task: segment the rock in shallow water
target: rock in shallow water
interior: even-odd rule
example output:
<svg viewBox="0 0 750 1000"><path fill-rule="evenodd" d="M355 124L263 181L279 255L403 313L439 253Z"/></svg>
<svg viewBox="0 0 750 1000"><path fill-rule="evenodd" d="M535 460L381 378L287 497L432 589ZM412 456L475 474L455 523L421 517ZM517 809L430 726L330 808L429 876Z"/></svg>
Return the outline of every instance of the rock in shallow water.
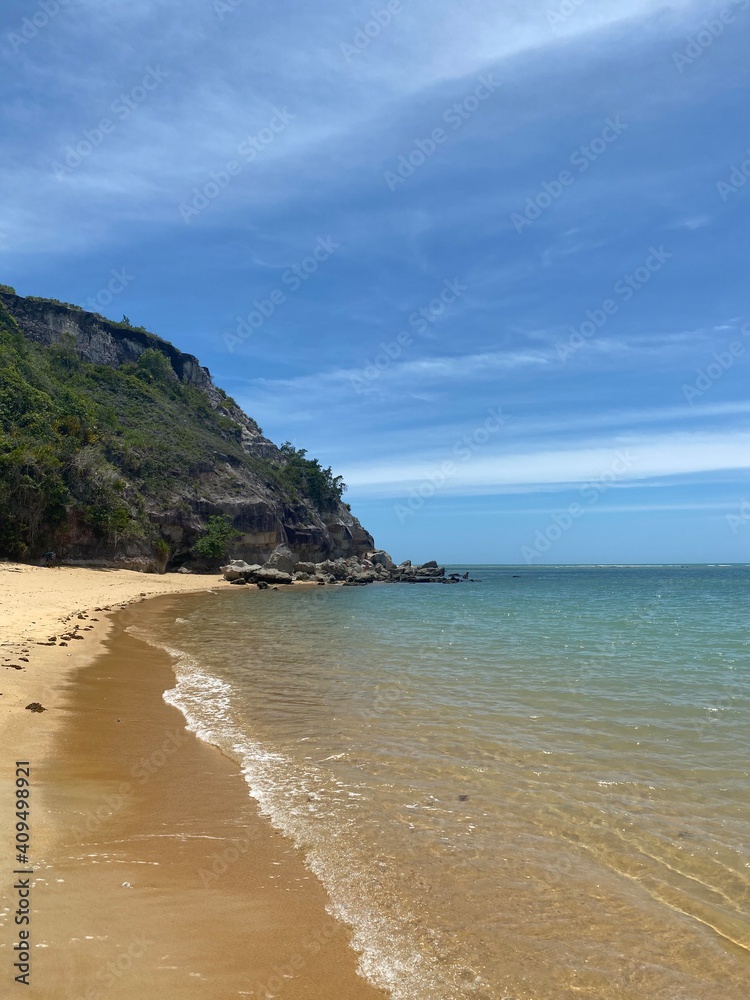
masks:
<svg viewBox="0 0 750 1000"><path fill-rule="evenodd" d="M453 574L447 579L444 567L440 567L436 561L431 561L420 566L413 566L409 560L396 566L388 553L381 550L372 551L364 558L351 557L347 559L326 560L320 563L300 562L295 563L293 554L287 545L278 546L267 563L263 565L250 565L238 559L221 568L225 579L233 583L237 582L291 585L295 580L320 584L347 583L351 585L362 585L379 582L426 583L458 583L457 575Z"/></svg>

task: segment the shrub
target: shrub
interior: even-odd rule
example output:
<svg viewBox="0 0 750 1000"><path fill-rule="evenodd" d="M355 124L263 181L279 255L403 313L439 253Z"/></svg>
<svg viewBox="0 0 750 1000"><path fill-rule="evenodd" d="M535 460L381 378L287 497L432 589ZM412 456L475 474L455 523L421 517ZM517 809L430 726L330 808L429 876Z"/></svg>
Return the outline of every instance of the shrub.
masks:
<svg viewBox="0 0 750 1000"><path fill-rule="evenodd" d="M193 553L200 558L210 562L216 562L226 559L231 542L243 534L232 527L231 521L227 517L213 514L209 519L205 535L197 541L193 547Z"/></svg>
<svg viewBox="0 0 750 1000"><path fill-rule="evenodd" d="M175 375L171 365L168 359L164 353L154 348L148 348L142 352L136 363L137 375L144 373L150 375L152 379L158 382L165 382L174 379Z"/></svg>
<svg viewBox="0 0 750 1000"><path fill-rule="evenodd" d="M162 537L155 540L153 547L158 567L160 573L165 573L171 553L171 547Z"/></svg>

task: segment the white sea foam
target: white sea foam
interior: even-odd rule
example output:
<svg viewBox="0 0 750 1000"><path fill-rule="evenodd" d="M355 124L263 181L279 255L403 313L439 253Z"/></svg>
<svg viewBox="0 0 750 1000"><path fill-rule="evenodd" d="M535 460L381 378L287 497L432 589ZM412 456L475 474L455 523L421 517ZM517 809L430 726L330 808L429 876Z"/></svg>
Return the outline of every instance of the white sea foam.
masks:
<svg viewBox="0 0 750 1000"><path fill-rule="evenodd" d="M307 865L329 891L331 915L352 929L352 946L358 954L360 973L396 1000L458 997L449 984L450 970L437 970L404 933L395 933L392 919L379 912L376 905L369 903L357 864L351 866L347 851L336 847L336 827L330 825L330 796L322 795L320 790L331 785L330 779L312 762L302 771L299 763L254 741L237 718L232 685L208 672L184 651L161 644L173 659L177 685L163 695L166 702L182 712L190 732L229 753L239 761L251 795L257 802L262 813L305 854ZM403 906L397 922L403 926L415 922L418 916ZM361 793L344 787L344 782L335 782L344 799L361 798ZM470 997L475 992L464 982L462 996ZM321 824L321 815L327 815L329 822ZM483 985L477 976L475 986ZM346 755L333 755L334 760Z"/></svg>

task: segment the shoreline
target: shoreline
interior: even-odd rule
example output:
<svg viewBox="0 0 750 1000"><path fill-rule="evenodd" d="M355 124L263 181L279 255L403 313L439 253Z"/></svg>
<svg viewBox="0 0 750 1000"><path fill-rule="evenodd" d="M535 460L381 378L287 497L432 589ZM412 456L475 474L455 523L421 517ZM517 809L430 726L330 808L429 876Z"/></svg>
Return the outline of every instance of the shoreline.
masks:
<svg viewBox="0 0 750 1000"><path fill-rule="evenodd" d="M237 764L187 730L185 717L162 698L176 677L168 654L125 632L126 627L145 614L158 626L158 615L174 614L181 595L230 588L212 576L151 577L132 572L71 569L51 570L0 563L0 690L1 795L9 826L0 851L3 880L0 950L7 953L19 939L12 918L12 783L16 759L32 763L31 852L32 867L31 984L37 997L58 997L60 977L65 975L69 996L89 1000L158 994L166 1000L195 995L264 997L359 1000L385 997L358 974L348 929L326 912L329 897L305 864L301 853L260 814ZM25 711L25 704L40 700L45 713ZM75 630L87 641L61 638ZM46 645L52 636L68 645Z"/></svg>
<svg viewBox="0 0 750 1000"><path fill-rule="evenodd" d="M6 749L25 746L37 755L45 753L60 721L60 694L67 682L101 652L103 644L112 627L112 617L116 611L154 596L202 592L229 586L216 575L144 574L127 570L94 569L62 566L51 569L11 562L0 562L0 753L5 760ZM25 711L25 705L39 702L46 712L37 714ZM62 638L75 632L77 639Z"/></svg>

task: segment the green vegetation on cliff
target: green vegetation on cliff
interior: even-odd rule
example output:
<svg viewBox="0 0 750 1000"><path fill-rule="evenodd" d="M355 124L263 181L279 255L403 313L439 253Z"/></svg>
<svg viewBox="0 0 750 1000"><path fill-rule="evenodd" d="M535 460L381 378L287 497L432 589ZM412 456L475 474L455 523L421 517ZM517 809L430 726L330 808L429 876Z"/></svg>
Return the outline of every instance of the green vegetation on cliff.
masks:
<svg viewBox="0 0 750 1000"><path fill-rule="evenodd" d="M78 533L98 538L112 546L128 540L148 540L160 559L166 546L159 532L159 511L175 506L175 498L200 498L200 479L218 464L229 471L241 467L293 502L303 501L319 511L335 509L344 489L341 479L289 446L276 461L249 456L242 446L242 428L231 416L233 401L219 392L228 407L213 407L206 392L177 378L167 355L154 347L144 350L136 361L114 366L93 364L80 358L73 338L51 347L38 344L23 335L12 316L0 301L0 555L19 558L32 557Z"/></svg>
<svg viewBox="0 0 750 1000"><path fill-rule="evenodd" d="M213 515L209 519L205 535L199 539L193 547L193 552L200 558L210 562L220 561L227 557L230 545L241 533L233 528L229 520L224 516Z"/></svg>
<svg viewBox="0 0 750 1000"><path fill-rule="evenodd" d="M289 441L281 445L280 450L287 462L276 471L277 481L293 496L304 496L310 499L318 510L325 510L341 500L346 488L342 476L334 476L331 468L323 468L317 459L308 459L306 450L295 448Z"/></svg>

